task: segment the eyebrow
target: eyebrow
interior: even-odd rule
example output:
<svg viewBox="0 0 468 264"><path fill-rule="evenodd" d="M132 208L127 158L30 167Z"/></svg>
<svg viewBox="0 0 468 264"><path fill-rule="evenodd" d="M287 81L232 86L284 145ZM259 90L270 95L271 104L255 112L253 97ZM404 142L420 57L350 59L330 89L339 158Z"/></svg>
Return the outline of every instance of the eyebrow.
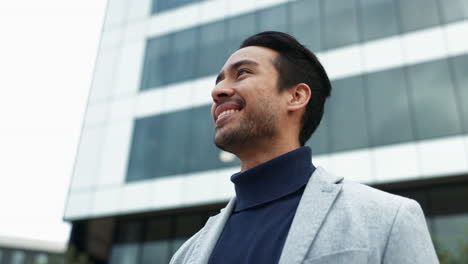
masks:
<svg viewBox="0 0 468 264"><path fill-rule="evenodd" d="M245 59L243 60L237 61L237 62L232 64L228 67L228 71L233 71L239 68L244 65L251 65L256 66L259 64L256 62L251 60ZM226 77L224 71L223 71L219 73L216 79L215 85L216 84L217 84Z"/></svg>

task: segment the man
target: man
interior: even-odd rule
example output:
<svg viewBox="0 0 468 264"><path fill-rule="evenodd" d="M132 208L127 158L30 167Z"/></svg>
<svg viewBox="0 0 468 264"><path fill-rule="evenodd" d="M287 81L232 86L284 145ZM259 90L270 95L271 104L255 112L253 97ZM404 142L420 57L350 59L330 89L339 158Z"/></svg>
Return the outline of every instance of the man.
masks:
<svg viewBox="0 0 468 264"><path fill-rule="evenodd" d="M212 113L216 129L214 141L219 148L237 155L241 162L241 171L230 178L235 185L236 195L219 214L209 219L205 226L182 246L174 256L171 263L250 263L254 264L265 263L422 263L438 263L422 210L415 201L383 192L360 184L346 181L312 165L310 148L303 146L319 124L323 114L325 99L330 95L331 87L327 74L315 56L292 37L281 32L263 32L247 38L240 47L226 62L218 76L212 95L213 100Z"/></svg>

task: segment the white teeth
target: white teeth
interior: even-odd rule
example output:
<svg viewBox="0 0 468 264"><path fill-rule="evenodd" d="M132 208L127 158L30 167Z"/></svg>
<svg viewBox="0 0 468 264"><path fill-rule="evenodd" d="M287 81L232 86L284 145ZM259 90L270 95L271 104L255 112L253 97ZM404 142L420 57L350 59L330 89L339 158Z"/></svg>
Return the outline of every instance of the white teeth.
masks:
<svg viewBox="0 0 468 264"><path fill-rule="evenodd" d="M239 112L239 110L235 110L231 109L233 110L227 110L222 112L218 117L218 119L227 114L230 114L235 112Z"/></svg>

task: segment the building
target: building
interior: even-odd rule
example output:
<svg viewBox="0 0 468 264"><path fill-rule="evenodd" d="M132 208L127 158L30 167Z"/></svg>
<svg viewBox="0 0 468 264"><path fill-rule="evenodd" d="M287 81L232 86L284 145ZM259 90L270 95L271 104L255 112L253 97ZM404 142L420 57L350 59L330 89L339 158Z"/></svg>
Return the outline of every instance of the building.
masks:
<svg viewBox="0 0 468 264"><path fill-rule="evenodd" d="M58 243L35 240L13 237L8 237L2 236L0 239L0 264L63 264L66 247L65 243Z"/></svg>
<svg viewBox="0 0 468 264"><path fill-rule="evenodd" d="M348 179L368 184L387 191L416 199L422 205L442 263L468 257L468 5L465 0L258 0L109 0L89 101L64 218L73 224L70 242L97 263L125 264L130 263L167 263L172 253L212 215L216 213L234 193L229 177L238 170L239 161L228 153L221 152L212 144L213 126L210 115L211 92L215 76L231 52L235 51L245 37L264 30L277 30L291 33L318 55L332 80L333 90L321 125L307 145L312 146L314 163Z"/></svg>

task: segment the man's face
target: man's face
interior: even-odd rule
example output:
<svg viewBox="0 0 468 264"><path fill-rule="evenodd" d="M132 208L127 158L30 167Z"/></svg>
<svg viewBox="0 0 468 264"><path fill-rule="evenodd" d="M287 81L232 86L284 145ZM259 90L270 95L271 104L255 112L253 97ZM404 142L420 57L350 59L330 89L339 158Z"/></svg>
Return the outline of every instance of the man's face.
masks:
<svg viewBox="0 0 468 264"><path fill-rule="evenodd" d="M226 62L217 78L216 85L212 92L213 103L212 108L212 116L215 123L216 131L214 140L216 145L224 150L236 153L244 147L252 147L261 142L265 142L274 138L278 130L278 122L280 118L281 104L281 97L278 91L278 73L273 64L278 55L276 51L267 48L251 46L236 51Z"/></svg>

